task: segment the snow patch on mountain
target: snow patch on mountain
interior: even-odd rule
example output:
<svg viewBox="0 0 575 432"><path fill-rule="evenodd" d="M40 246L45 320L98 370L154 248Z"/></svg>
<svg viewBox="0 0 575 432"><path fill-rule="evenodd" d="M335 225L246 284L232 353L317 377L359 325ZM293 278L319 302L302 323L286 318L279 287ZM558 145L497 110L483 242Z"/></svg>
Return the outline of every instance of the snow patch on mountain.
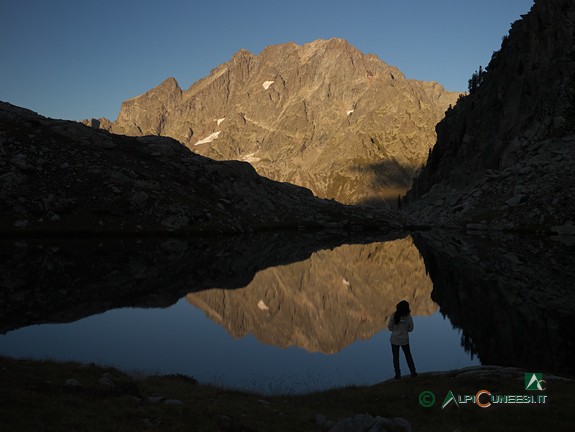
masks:
<svg viewBox="0 0 575 432"><path fill-rule="evenodd" d="M220 135L221 131L216 131L218 132L213 133L207 137L201 140L200 140L193 145L197 146L203 144L209 143L215 140Z"/></svg>

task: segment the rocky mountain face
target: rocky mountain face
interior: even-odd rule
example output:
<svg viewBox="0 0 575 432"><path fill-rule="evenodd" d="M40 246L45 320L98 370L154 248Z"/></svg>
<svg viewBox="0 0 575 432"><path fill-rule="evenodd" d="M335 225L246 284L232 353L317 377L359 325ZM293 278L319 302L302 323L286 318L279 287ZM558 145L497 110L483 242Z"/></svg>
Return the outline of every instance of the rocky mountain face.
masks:
<svg viewBox="0 0 575 432"><path fill-rule="evenodd" d="M183 233L211 232L216 233L288 228L355 227L388 228L398 225L403 218L392 210L380 209L376 211L346 206L314 197L308 189L274 181L259 176L249 163L236 161L218 162L196 154L171 138L151 136L137 138L115 135L74 122L48 119L29 111L0 101L0 208L9 210L0 212L0 233L106 233L172 232Z"/></svg>
<svg viewBox="0 0 575 432"><path fill-rule="evenodd" d="M422 259L410 237L398 240L364 245L345 245L332 250L323 250L315 253L307 260L260 271L245 288L235 290L215 289L195 292L187 295L187 300L204 311L208 317L225 328L233 337L240 338L251 332L260 342L281 347L296 346L312 352L336 353L357 340L368 339L378 332L387 328L387 323L398 302L404 299L409 300L413 315L430 315L438 309L431 299L432 284L428 276Z"/></svg>
<svg viewBox="0 0 575 432"><path fill-rule="evenodd" d="M472 229L536 230L574 233L575 211L575 180L572 174L575 168L575 114L574 107L575 85L575 3L568 0L537 0L529 13L513 24L508 37L504 37L500 51L494 53L486 72L477 77L477 88L458 102L437 127L437 143L407 198L417 202L409 208L420 220L437 225L467 226Z"/></svg>
<svg viewBox="0 0 575 432"><path fill-rule="evenodd" d="M267 47L258 56L242 49L228 62L217 67L207 77L196 82L187 90L182 90L174 78L169 78L157 87L140 96L124 101L117 119L111 126L101 119L94 124L117 133L136 136L159 135L173 137L197 153L219 160L238 160L250 162L259 174L277 180L305 186L321 197L332 198L345 203L375 202L402 194L408 189L435 141L434 127L451 104L455 104L458 94L447 92L437 83L408 80L397 68L387 65L374 55L365 55L341 39L319 40L300 46L293 43Z"/></svg>

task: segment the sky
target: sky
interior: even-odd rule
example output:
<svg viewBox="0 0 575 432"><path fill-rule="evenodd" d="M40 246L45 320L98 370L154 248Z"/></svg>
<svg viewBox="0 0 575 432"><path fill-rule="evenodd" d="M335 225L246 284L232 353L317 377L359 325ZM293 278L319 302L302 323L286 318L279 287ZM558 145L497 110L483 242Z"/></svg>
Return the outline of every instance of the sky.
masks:
<svg viewBox="0 0 575 432"><path fill-rule="evenodd" d="M361 51L378 55L384 62L397 67L409 78L438 82L450 91L466 91L468 78L479 66L488 64L493 52L500 48L502 37L508 33L511 24L531 8L534 0L328 0L251 1L197 0L120 0L91 2L74 0L0 0L0 100L30 109L48 117L76 120L104 117L115 120L123 101L143 93L172 75L184 90L243 48L257 55L265 46L289 42L303 44L317 39L344 38Z"/></svg>

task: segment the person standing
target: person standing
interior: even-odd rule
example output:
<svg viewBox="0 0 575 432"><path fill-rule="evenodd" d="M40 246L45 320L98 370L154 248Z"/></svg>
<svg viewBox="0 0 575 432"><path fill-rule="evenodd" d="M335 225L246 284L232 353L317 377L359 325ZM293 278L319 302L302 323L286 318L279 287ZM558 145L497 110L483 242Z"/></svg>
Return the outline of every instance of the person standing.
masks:
<svg viewBox="0 0 575 432"><path fill-rule="evenodd" d="M404 353L412 377L417 376L417 373L410 349L409 342L409 332L412 332L414 327L412 318L410 314L409 302L403 300L397 304L395 313L391 316L388 324L388 328L391 332L390 340L391 342L393 357L393 362L395 373L395 379L400 379L401 375L399 359L399 351L401 346Z"/></svg>

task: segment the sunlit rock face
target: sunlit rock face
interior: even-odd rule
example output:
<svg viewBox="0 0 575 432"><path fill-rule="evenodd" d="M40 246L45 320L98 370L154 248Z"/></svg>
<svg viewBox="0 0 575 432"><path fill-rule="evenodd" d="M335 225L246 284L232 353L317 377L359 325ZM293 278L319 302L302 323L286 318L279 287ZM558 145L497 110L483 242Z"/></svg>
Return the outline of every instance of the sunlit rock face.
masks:
<svg viewBox="0 0 575 432"><path fill-rule="evenodd" d="M481 75L474 90L458 102L437 127L437 143L408 196L409 201L416 201L410 210L422 221L436 225L457 225L475 229L531 230L575 233L575 202L572 198L575 194L575 120L573 106L575 95L575 46L572 41L575 28L575 3L570 0L537 0L530 12L514 23L498 51L494 53L485 73Z"/></svg>
<svg viewBox="0 0 575 432"><path fill-rule="evenodd" d="M316 40L302 46L291 43L267 47L258 56L242 49L229 61L215 68L210 75L196 82L187 90L182 90L174 78L170 78L144 94L124 102L112 129L116 133L132 135L163 135L173 137L194 151L218 160L236 159L250 162L259 174L280 181L285 181L307 187L320 197L331 198L347 203L374 202L397 195L407 190L435 141L435 126L450 105L455 104L458 94L446 91L438 83L409 80L397 68L388 65L372 54L364 54L342 39Z"/></svg>
<svg viewBox="0 0 575 432"><path fill-rule="evenodd" d="M256 274L250 284L244 288L231 291L215 289L192 293L187 296L188 301L201 309L214 321L222 325L233 337L242 337L251 332L261 342L282 347L297 346L313 352L333 353L341 350L356 340L366 339L385 328L388 320L399 301L405 299L409 301L413 315L430 315L438 308L431 300L432 285L418 251L409 237L391 242L341 246L335 249L316 252L307 260L264 270Z"/></svg>

